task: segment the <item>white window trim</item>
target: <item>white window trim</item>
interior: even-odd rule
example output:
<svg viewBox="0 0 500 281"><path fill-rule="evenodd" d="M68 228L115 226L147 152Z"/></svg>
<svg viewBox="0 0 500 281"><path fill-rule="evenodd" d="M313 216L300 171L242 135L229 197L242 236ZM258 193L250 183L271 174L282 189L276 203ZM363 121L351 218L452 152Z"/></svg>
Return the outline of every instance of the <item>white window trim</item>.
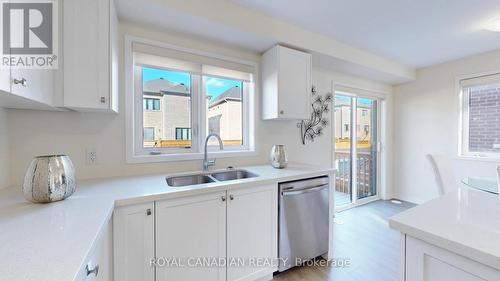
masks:
<svg viewBox="0 0 500 281"><path fill-rule="evenodd" d="M465 160L473 160L491 162L500 162L500 153L476 152L471 152L468 150L469 144L469 130L468 132L469 124L469 118L468 105L465 111L465 103L468 99L468 93L464 93L463 88L461 85L461 81L464 80L476 78L484 76L499 74L500 70L492 71L463 75L456 78L455 83L456 92L458 92L458 106L459 110L458 135L458 154L457 158Z"/></svg>
<svg viewBox="0 0 500 281"><path fill-rule="evenodd" d="M142 145L142 128L137 126L135 116L142 113L142 98L140 110L136 108L134 81L135 77L134 72L134 63L132 47L132 43L137 43L148 44L153 46L181 51L247 65L251 66L255 70L253 82L248 84L253 88L246 87L249 92L252 91L254 95L246 95L249 99L244 107L243 122L243 126L249 129L243 130L243 134L244 145L240 147L229 146L228 149L220 151L214 147L209 147L208 151L211 157L225 158L236 157L257 156L255 137L255 106L256 92L258 80L258 63L249 61L232 58L217 54L182 47L162 42L129 35L125 35L124 58L125 97L126 147L126 163L147 163L177 161L204 159L204 141L197 135L206 132L205 126L199 126L207 121L201 120L205 115L205 106L198 110L197 105L205 105L203 85L197 85L203 88L200 95L193 93L192 99L198 99L192 110L193 125L192 132L192 149L177 149L177 151L171 150L169 154L165 153L153 155L144 153ZM142 149L137 151L139 144ZM137 133L138 128L141 132Z"/></svg>

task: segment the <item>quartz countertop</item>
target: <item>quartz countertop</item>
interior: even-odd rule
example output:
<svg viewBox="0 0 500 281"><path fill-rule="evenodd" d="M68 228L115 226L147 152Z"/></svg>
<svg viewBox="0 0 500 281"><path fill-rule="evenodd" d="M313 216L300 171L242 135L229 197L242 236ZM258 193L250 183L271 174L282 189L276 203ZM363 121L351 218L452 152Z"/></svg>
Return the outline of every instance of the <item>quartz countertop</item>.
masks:
<svg viewBox="0 0 500 281"><path fill-rule="evenodd" d="M463 256L496 269L500 271L500 196L490 193L461 186L458 191L443 196L393 216L390 220L390 226L405 234Z"/></svg>
<svg viewBox="0 0 500 281"><path fill-rule="evenodd" d="M163 174L82 181L78 181L77 190L73 195L65 200L48 204L35 204L25 201L19 187L0 190L0 242L1 246L0 257L0 280L19 281L31 281L74 280L76 274L81 267L99 234L109 221L112 215L114 207L218 191L287 181L330 174L333 173L333 169L299 164L291 164L285 169L275 169L267 165L246 167L240 167L258 175L258 177L222 182L218 182L182 187L168 187L165 180L168 173Z"/></svg>

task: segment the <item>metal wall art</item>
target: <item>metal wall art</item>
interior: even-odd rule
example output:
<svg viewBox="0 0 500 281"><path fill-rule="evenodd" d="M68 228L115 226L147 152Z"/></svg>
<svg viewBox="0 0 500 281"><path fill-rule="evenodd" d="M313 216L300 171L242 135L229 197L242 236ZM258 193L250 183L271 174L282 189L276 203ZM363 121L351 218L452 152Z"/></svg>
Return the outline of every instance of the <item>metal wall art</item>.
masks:
<svg viewBox="0 0 500 281"><path fill-rule="evenodd" d="M305 145L308 140L312 142L318 137L322 135L325 127L329 124L329 120L327 119L325 115L330 112L330 105L333 101L333 97L332 93L328 93L324 96L317 94L314 85L311 90L313 103L312 101L311 108L312 106L311 118L307 120L303 120L296 125L300 128L302 145Z"/></svg>

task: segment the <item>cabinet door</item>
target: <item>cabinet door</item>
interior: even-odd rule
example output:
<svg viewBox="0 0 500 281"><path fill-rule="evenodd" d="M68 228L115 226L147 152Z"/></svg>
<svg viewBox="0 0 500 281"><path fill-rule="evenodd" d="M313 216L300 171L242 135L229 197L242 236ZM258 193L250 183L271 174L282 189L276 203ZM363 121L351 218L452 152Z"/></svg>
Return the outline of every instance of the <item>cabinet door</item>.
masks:
<svg viewBox="0 0 500 281"><path fill-rule="evenodd" d="M154 267L149 264L154 257L154 203L143 204L121 207L115 209L113 220L114 254L114 280L127 281L135 281L139 280L146 281L154 281Z"/></svg>
<svg viewBox="0 0 500 281"><path fill-rule="evenodd" d="M168 281L172 280L181 281L217 281L226 280L226 272L225 267L207 266L201 266L194 264L201 258L225 258L226 254L226 192L220 192L211 194L161 201L156 203L156 255L158 260L166 263L156 267L156 281Z"/></svg>
<svg viewBox="0 0 500 281"><path fill-rule="evenodd" d="M105 110L110 108L110 5L110 0L64 0L64 7L64 106L77 109L93 111L94 110Z"/></svg>
<svg viewBox="0 0 500 281"><path fill-rule="evenodd" d="M406 257L405 261L406 265L406 281L469 281L500 280L500 272L492 268L476 262L464 257L426 243L408 236L406 236Z"/></svg>
<svg viewBox="0 0 500 281"><path fill-rule="evenodd" d="M10 83L10 69L0 69L0 91L1 91L9 93L11 92Z"/></svg>
<svg viewBox="0 0 500 281"><path fill-rule="evenodd" d="M61 64L58 64L58 69L35 69L16 67L9 69L0 69L0 90L10 94L0 96L0 104L5 107L12 108L47 109L52 110L56 106L61 106L62 75ZM54 46L54 51L58 58L62 57L62 53L61 48L62 44L61 40L56 40L57 46ZM54 21L59 21L62 17L62 5L56 5L58 10L54 16ZM58 30L54 30L55 34L52 34L54 38L61 38L62 30L61 24L58 24ZM15 59L24 56L16 56L10 57ZM27 61L31 64L31 59Z"/></svg>
<svg viewBox="0 0 500 281"><path fill-rule="evenodd" d="M283 47L279 47L279 59L278 98L278 114L279 118L290 119L306 119L310 118L309 111L310 113L311 79L311 55L306 53Z"/></svg>
<svg viewBox="0 0 500 281"><path fill-rule="evenodd" d="M11 69L11 93L18 96L49 105L54 105L54 93L56 88L55 84L56 74L56 70L41 70L19 69ZM20 82L24 80L24 83Z"/></svg>
<svg viewBox="0 0 500 281"><path fill-rule="evenodd" d="M263 261L263 257L270 261L274 261L277 256L277 186L274 185L256 187L234 191L228 191L229 200L227 206L227 252L228 262L227 277L228 281L241 280L256 280L272 273L277 270L276 266L263 267L259 266L252 266L250 262L253 258L254 261ZM232 259L236 260L240 258L244 258L246 263L244 267L238 266L230 266L229 263Z"/></svg>
<svg viewBox="0 0 500 281"><path fill-rule="evenodd" d="M3 91L9 93L11 92L11 87L10 80L11 75L10 71L11 71L10 67L4 67L0 68L0 91ZM5 57L9 57L10 53L10 48L8 53L2 55Z"/></svg>
<svg viewBox="0 0 500 281"><path fill-rule="evenodd" d="M82 266L73 280L76 281L112 281L112 243L112 222L110 221L99 235L92 247Z"/></svg>

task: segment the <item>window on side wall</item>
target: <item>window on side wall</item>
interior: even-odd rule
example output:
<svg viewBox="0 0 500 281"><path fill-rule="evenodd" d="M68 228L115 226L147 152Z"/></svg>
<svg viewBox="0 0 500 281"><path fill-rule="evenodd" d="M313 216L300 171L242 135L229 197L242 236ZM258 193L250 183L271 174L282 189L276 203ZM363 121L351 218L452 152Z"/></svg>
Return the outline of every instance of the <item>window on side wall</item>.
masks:
<svg viewBox="0 0 500 281"><path fill-rule="evenodd" d="M159 48L143 47L132 51L134 80L134 121L134 144L132 157L148 156L149 161L154 155L165 159L170 155L175 155L175 159L192 159L198 159L202 156L205 138L211 133L219 134L224 144L224 153L253 151L253 105L254 91L253 72L256 67L228 61ZM208 150L218 153L219 149L215 137L208 142Z"/></svg>
<svg viewBox="0 0 500 281"><path fill-rule="evenodd" d="M460 152L461 156L469 157L482 158L500 159L500 74L494 74L460 80L462 105L461 108L461 121L462 125L461 132L461 145Z"/></svg>

